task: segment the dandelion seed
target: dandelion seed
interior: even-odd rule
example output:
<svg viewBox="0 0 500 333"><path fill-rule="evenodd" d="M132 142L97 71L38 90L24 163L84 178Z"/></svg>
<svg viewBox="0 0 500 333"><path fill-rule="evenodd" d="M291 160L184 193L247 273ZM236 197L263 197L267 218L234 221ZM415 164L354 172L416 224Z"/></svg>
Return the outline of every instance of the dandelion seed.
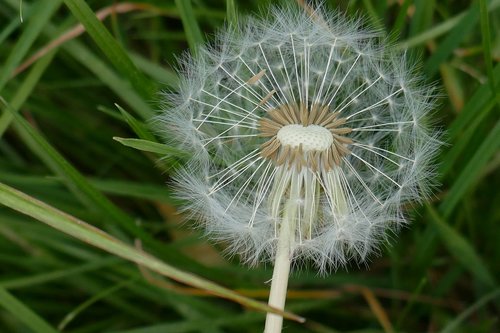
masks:
<svg viewBox="0 0 500 333"><path fill-rule="evenodd" d="M428 194L433 170L431 162L439 145L436 134L424 121L433 104L433 92L411 68L404 56L385 47L383 37L377 32L366 30L360 20L349 20L339 14L320 10L305 10L295 4L284 7L273 7L268 17L261 19L249 18L239 26L220 31L214 46L201 48L198 57L185 56L183 63L179 92L167 95L169 106L160 118L177 147L194 153L188 165L175 176L177 193L186 203L185 210L202 224L210 237L227 244L229 253L239 254L246 263L253 264L269 260L275 263L270 300L271 305L283 308L290 264L305 260L314 263L322 274L352 261L363 262L386 238L387 231L394 231L406 221L400 208L403 203L422 199ZM281 331L281 316L268 315L265 332Z"/></svg>

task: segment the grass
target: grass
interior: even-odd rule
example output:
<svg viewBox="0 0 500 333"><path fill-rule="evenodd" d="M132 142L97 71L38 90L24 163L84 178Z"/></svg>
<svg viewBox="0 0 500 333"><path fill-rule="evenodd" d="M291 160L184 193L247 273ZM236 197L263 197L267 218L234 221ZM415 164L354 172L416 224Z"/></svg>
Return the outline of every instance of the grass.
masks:
<svg viewBox="0 0 500 333"><path fill-rule="evenodd" d="M177 78L171 68L185 48L193 50L225 22L235 25L240 17L264 8L270 1L151 0L134 2L65 0L22 1L23 23L19 19L19 0L0 0L0 332L101 332L126 333L187 332L260 332L263 326L265 302L271 270L267 266L250 269L220 255L221 247L212 245L180 222L167 184L170 174L184 159L187 153L165 145L147 124L161 104L160 90L176 88ZM500 0L459 1L362 1L327 1L328 5L353 14L362 13L376 26L398 37L402 47L421 59L423 73L442 87L442 97L435 113L436 123L443 128L448 145L440 155L441 184L431 203L407 209L413 221L367 268L353 266L322 279L308 269L292 275L287 310L307 318L306 324L286 321L286 332L488 332L500 331L499 313L500 235L499 119L500 103ZM20 73L21 65L51 41L53 46ZM80 34L68 35L77 24L81 24ZM116 12L103 8L117 3Z"/></svg>

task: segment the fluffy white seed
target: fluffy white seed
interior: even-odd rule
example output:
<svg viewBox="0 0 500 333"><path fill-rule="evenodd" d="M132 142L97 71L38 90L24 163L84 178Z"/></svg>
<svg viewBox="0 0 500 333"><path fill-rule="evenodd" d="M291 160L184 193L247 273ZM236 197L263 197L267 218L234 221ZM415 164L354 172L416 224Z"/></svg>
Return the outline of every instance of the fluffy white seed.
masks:
<svg viewBox="0 0 500 333"><path fill-rule="evenodd" d="M273 7L267 16L260 19L248 18L236 27L228 27L220 31L213 45L202 47L197 57L186 55L181 62L179 91L174 94L166 94L166 107L159 118L171 144L193 153L191 160L175 177L177 194L185 203L184 210L202 224L210 237L227 244L230 253L239 254L250 264L273 259L285 208L293 201L294 242L292 251L294 260L311 260L322 271L344 265L350 260L363 261L385 240L387 231L395 231L406 221L400 208L406 202L420 200L430 193L434 168L431 163L439 145L436 132L428 127L428 114L434 104L433 89L424 84L404 55L386 48L384 37L378 32L367 29L362 20L350 20L337 13L319 9L310 14L294 3L284 7ZM313 120L308 126L300 119L301 112L289 113L290 119L284 121L272 118L274 110L286 107L299 109L302 105ZM319 109L312 112L315 105L327 108L321 119ZM335 112L339 116L327 118Z"/></svg>

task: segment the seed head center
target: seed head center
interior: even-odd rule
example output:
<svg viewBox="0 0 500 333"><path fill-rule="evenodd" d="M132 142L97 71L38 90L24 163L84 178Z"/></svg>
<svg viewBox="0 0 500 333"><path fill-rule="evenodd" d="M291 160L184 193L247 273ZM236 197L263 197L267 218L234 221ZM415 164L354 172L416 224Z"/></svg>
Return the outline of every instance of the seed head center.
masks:
<svg viewBox="0 0 500 333"><path fill-rule="evenodd" d="M351 153L348 146L354 142L347 135L352 132L351 128L342 126L347 123L347 118L341 118L339 112L331 112L326 105L313 104L308 106L303 104L285 104L267 112L267 116L260 119L259 124L259 135L267 139L261 146L261 155L279 166L285 164L298 170L306 168L314 172L321 170L328 171L339 165L344 157Z"/></svg>
<svg viewBox="0 0 500 333"><path fill-rule="evenodd" d="M297 148L301 145L304 152L313 151L325 151L330 148L334 140L332 133L322 126L314 125L305 126L298 124L292 124L281 127L277 134L277 138L282 145Z"/></svg>

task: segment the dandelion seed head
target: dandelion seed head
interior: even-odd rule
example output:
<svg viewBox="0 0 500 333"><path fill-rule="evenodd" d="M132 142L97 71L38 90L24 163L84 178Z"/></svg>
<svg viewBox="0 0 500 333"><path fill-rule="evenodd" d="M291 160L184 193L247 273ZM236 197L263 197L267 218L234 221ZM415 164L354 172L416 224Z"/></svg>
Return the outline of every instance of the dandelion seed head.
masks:
<svg viewBox="0 0 500 333"><path fill-rule="evenodd" d="M434 104L434 90L424 83L404 54L391 50L380 32L368 29L362 19L349 19L338 13L319 8L310 13L295 4L272 8L269 15L261 18L248 18L236 25L221 30L212 44L202 47L196 56L185 55L180 61L180 86L176 94L166 94L165 110L159 118L172 143L180 148L193 153L188 163L175 177L176 191L185 204L184 209L189 218L197 220L208 236L227 245L228 254L239 254L246 263L253 264L274 259L281 226L287 218L293 225L293 241L290 246L294 262L311 261L323 272L345 265L350 261L363 262L405 222L401 207L404 203L422 200L431 193L434 169L432 161L440 144L437 133L428 125L428 114Z"/></svg>

